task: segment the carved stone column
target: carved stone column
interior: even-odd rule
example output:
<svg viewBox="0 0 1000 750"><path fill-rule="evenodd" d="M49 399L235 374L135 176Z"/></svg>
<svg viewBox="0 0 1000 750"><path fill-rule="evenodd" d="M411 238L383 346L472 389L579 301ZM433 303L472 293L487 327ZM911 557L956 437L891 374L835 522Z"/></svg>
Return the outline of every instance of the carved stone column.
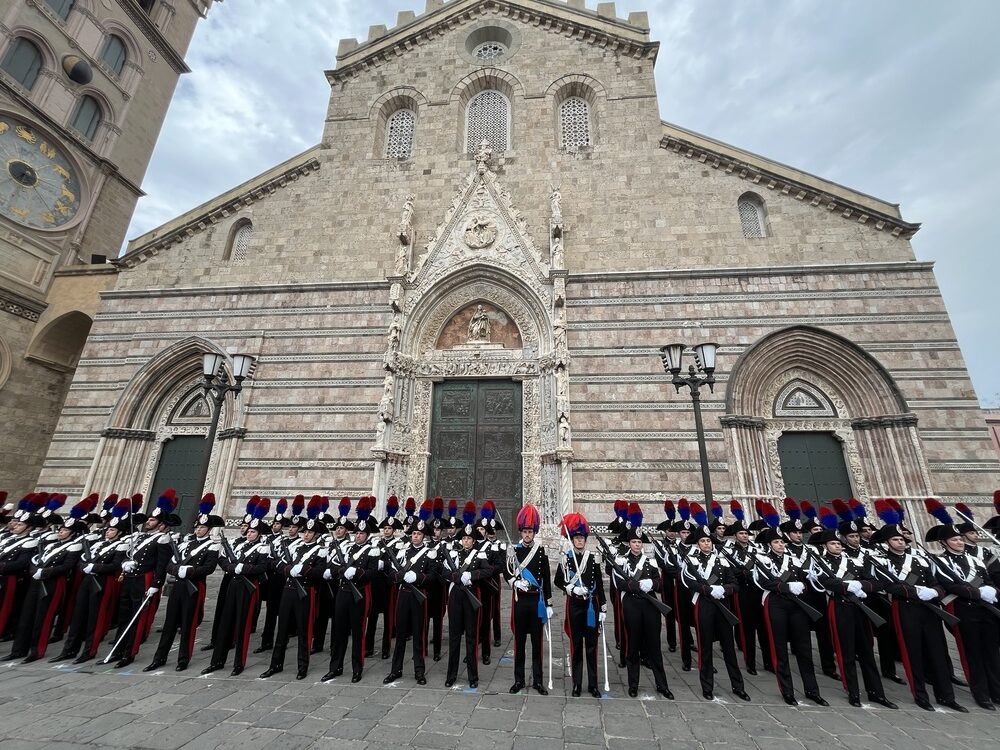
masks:
<svg viewBox="0 0 1000 750"><path fill-rule="evenodd" d="M765 436L766 421L761 418L728 415L720 417L730 458L730 472L734 494L739 498L751 498L776 496L775 484L768 463Z"/></svg>
<svg viewBox="0 0 1000 750"><path fill-rule="evenodd" d="M113 492L135 492L140 488L144 469L155 447L156 432L148 430L117 428L107 428L101 434L101 442L93 462L91 472L84 489L84 495L95 491L104 496Z"/></svg>

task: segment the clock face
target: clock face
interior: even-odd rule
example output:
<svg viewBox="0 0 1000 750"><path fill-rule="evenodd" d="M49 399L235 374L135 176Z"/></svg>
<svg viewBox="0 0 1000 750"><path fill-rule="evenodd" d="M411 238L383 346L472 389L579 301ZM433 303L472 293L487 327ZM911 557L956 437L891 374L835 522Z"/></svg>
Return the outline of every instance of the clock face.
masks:
<svg viewBox="0 0 1000 750"><path fill-rule="evenodd" d="M69 222L76 214L80 206L80 185L73 168L64 153L31 126L6 116L0 116L0 214L24 226L42 229L55 229Z"/></svg>

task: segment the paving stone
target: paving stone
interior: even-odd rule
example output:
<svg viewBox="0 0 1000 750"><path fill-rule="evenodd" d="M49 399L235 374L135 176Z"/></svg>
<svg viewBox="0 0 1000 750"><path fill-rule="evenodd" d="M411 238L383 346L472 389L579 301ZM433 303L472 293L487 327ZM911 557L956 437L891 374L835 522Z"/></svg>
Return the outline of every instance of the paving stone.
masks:
<svg viewBox="0 0 1000 750"><path fill-rule="evenodd" d="M367 735L375 726L376 722L368 720L350 719L341 719L336 722L325 732L325 736L346 739L364 739Z"/></svg>
<svg viewBox="0 0 1000 750"><path fill-rule="evenodd" d="M467 727L472 728L513 731L518 722L518 713L515 711L495 709L476 709L467 723Z"/></svg>

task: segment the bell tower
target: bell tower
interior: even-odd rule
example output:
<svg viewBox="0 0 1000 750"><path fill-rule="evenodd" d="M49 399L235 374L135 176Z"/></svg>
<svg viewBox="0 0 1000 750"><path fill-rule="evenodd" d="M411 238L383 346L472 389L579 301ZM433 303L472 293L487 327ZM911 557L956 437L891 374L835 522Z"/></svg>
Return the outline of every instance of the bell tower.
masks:
<svg viewBox="0 0 1000 750"><path fill-rule="evenodd" d="M183 59L198 22L208 14L214 0L30 0L7 4L0 12L0 418L7 427L0 436L0 487L15 495L33 488L98 304L100 291L114 285L117 268L106 261L117 256L141 192L141 183L180 75L189 71Z"/></svg>

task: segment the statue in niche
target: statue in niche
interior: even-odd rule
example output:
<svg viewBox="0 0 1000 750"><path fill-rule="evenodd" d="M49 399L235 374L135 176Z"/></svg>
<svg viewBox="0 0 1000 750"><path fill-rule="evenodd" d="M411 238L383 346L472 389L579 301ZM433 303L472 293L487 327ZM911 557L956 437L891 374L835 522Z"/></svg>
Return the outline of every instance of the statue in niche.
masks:
<svg viewBox="0 0 1000 750"><path fill-rule="evenodd" d="M409 253L412 242L412 220L414 196L411 194L406 196L402 215L398 227L397 234L400 244L396 254L395 265L395 271L397 275L403 275L409 271Z"/></svg>
<svg viewBox="0 0 1000 750"><path fill-rule="evenodd" d="M468 342L489 342L491 333L490 322L489 318L482 305L478 304L476 312L470 320L468 327Z"/></svg>
<svg viewBox="0 0 1000 750"><path fill-rule="evenodd" d="M565 326L557 323L554 328L554 348L557 353L564 353L567 345L566 331Z"/></svg>
<svg viewBox="0 0 1000 750"><path fill-rule="evenodd" d="M569 418L567 414L564 412L560 414L558 426L559 440L560 446L569 446L571 429Z"/></svg>
<svg viewBox="0 0 1000 750"><path fill-rule="evenodd" d="M386 374L384 381L384 386L383 393L378 406L378 419L380 425L392 421L393 411L393 394L394 380L392 374Z"/></svg>
<svg viewBox="0 0 1000 750"><path fill-rule="evenodd" d="M562 270L565 266L563 242L561 231L557 234L554 230L551 242L551 249L550 253L551 259L551 268L557 270Z"/></svg>
<svg viewBox="0 0 1000 750"><path fill-rule="evenodd" d="M551 217L553 224L557 224L561 225L562 220L561 207L561 193L558 187L553 187L550 196L550 201Z"/></svg>

